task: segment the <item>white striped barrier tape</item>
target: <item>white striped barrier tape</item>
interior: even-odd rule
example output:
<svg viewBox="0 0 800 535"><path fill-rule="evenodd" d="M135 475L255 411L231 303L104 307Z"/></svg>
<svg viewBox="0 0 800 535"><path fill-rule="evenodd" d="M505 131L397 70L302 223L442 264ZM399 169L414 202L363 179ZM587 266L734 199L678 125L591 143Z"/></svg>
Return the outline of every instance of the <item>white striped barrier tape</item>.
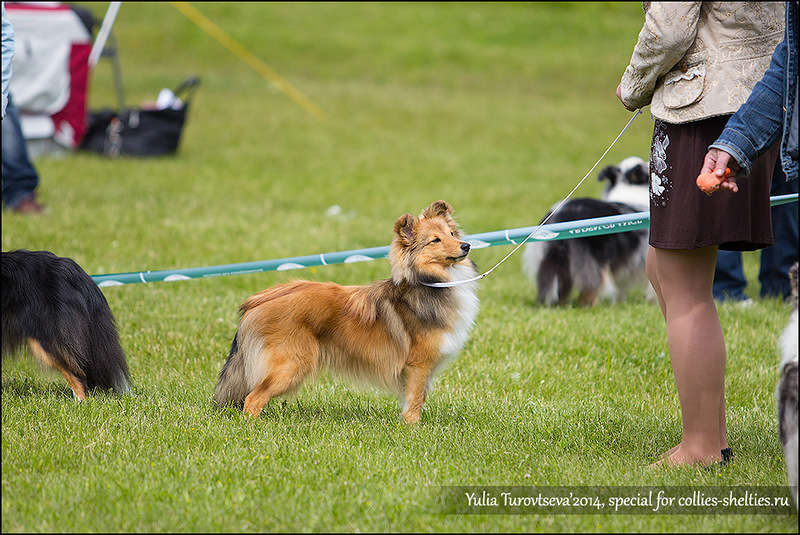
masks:
<svg viewBox="0 0 800 535"><path fill-rule="evenodd" d="M283 271L325 265L370 261L388 257L389 246L370 248L260 261L204 267L96 275L92 275L93 280L101 287L141 283L166 282L272 271ZM649 228L649 212L635 213L543 225L536 235L528 241L550 241L616 233ZM515 245L539 227L531 226L470 235L463 238L475 249L501 245ZM771 206L797 202L798 193L771 197Z"/></svg>

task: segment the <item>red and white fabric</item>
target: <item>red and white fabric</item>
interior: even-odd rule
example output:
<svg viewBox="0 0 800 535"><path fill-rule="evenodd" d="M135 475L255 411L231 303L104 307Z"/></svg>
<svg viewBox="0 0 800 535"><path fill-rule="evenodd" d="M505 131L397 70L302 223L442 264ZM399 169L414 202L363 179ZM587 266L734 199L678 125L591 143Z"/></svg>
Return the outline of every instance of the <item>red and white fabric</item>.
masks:
<svg viewBox="0 0 800 535"><path fill-rule="evenodd" d="M87 126L87 106L89 67L88 60L92 43L91 35L77 14L68 5L57 2L5 2L6 12L13 26L15 37L15 51L12 66L13 72L10 84L10 90L15 104L19 109L26 138L50 137L60 145L69 148L76 148L85 134Z"/></svg>

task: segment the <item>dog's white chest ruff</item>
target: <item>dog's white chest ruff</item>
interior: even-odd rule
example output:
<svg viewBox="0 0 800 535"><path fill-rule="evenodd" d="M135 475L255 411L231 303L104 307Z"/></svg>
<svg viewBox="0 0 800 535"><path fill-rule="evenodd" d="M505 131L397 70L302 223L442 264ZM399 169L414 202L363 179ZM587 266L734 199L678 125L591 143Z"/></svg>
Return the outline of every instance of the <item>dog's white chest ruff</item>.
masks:
<svg viewBox="0 0 800 535"><path fill-rule="evenodd" d="M793 311L789 321L781 336L779 342L782 356L781 367L790 362L798 360L798 310Z"/></svg>
<svg viewBox="0 0 800 535"><path fill-rule="evenodd" d="M636 185L624 183L620 183L609 190L604 196L604 200L611 202L621 202L629 205L641 211L645 211L649 210L649 191L647 185Z"/></svg>
<svg viewBox="0 0 800 535"><path fill-rule="evenodd" d="M443 337L440 351L444 356L452 357L458 354L467 340L479 308L479 300L477 296L477 282L473 282L453 287L451 291L454 292L456 316L452 329ZM475 277L475 272L471 267L464 265L453 265L449 270L453 280L460 280Z"/></svg>

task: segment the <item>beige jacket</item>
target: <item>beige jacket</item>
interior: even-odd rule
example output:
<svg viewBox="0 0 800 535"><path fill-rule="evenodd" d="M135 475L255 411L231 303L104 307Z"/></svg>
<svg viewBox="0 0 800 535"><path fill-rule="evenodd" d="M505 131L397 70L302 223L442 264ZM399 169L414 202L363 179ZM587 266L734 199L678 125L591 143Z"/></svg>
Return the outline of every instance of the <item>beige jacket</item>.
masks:
<svg viewBox="0 0 800 535"><path fill-rule="evenodd" d="M639 108L650 104L652 116L669 123L682 123L735 112L746 100L756 83L768 68L773 51L784 37L784 2L644 2L645 21L630 61L621 80L621 99L628 107Z"/></svg>

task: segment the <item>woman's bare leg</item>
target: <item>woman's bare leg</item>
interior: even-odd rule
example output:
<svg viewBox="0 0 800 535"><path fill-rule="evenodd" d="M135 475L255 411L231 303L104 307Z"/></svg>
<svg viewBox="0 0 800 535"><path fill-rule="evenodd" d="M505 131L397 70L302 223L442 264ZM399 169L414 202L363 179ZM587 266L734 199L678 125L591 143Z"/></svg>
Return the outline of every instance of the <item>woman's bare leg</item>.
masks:
<svg viewBox="0 0 800 535"><path fill-rule="evenodd" d="M717 248L713 246L694 250L681 250L651 249L648 255L648 276L655 274L654 286L666 321L669 352L681 404L683 435L681 443L670 451L660 463L675 464L706 464L721 459L720 450L727 446L725 438L724 377L725 365L725 349L721 326L711 292Z"/></svg>
<svg viewBox="0 0 800 535"><path fill-rule="evenodd" d="M656 248L649 246L646 262L646 272L648 279L653 287L657 297L660 308L662 312L662 316L666 319L666 312L665 305L657 275L657 267Z"/></svg>

